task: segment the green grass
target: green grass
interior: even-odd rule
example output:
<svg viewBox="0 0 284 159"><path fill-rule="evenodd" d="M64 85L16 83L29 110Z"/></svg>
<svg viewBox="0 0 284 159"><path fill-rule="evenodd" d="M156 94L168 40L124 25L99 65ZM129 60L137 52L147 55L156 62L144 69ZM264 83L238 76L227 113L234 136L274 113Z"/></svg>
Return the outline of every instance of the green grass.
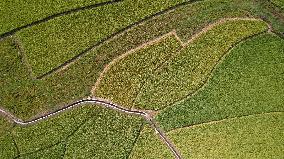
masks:
<svg viewBox="0 0 284 159"><path fill-rule="evenodd" d="M126 0L120 3L115 3L111 5L102 6L91 10L86 10L54 19L49 21L20 31L17 34L22 43L35 76L39 76L49 71L75 56L79 54L87 48L125 27L147 16L184 1L180 0L169 1L165 3L162 1L156 1L146 0L134 2L130 0Z"/></svg>
<svg viewBox="0 0 284 159"><path fill-rule="evenodd" d="M244 38L260 33L266 30L267 28L266 24L262 21L257 20L234 20L232 21L228 21L214 27L203 34L183 49L174 58L170 60L166 66L157 71L155 75L147 81L143 90L138 96L135 106L136 108L151 109L158 110L164 108L170 104L186 96L195 92L198 88L204 84L211 72L211 71L229 49Z"/></svg>
<svg viewBox="0 0 284 159"><path fill-rule="evenodd" d="M96 115L97 111L103 110L94 106L84 106L84 107L65 112L57 116L30 126L25 127L21 126L16 126L13 130L13 135L21 153L29 153L50 147L60 142L64 141L67 137L71 135L83 124L91 117L89 116L95 117L100 115ZM109 114L105 113L106 117Z"/></svg>
<svg viewBox="0 0 284 159"><path fill-rule="evenodd" d="M238 16L245 15L239 11L233 11L237 8L229 7L231 2L225 3L217 1L216 4L210 1L207 1L203 3L197 3L184 6L158 17L151 19L140 25L134 27L125 33L113 38L113 39L85 55L65 70L55 73L48 77L42 80L34 80L28 76L29 72L23 69L27 67L18 60L13 62L8 60L2 63L15 70L7 69L5 73L9 72L10 74L1 79L11 81L9 82L1 83L1 90L0 97L1 105L8 110L19 117L26 119L39 113L45 111L50 111L65 103L90 95L91 89L103 67L113 59L129 50L134 48L160 35L167 33L173 29L176 29L178 34L183 38L180 33L188 32L187 36L191 35L203 27L195 27L197 22L199 26L205 26L208 22L213 21L227 15L233 15ZM15 51L7 55L7 58L13 59L17 51ZM213 12L206 12L208 8ZM14 77L18 76L17 80L10 80L16 78ZM14 48L14 44L11 44L11 48ZM1 72L0 76L5 74ZM220 13L216 15L212 13ZM200 18L200 20L195 20Z"/></svg>
<svg viewBox="0 0 284 159"><path fill-rule="evenodd" d="M145 1L133 2L129 0L123 2L80 12L56 18L44 23L22 30L15 35L0 40L0 106L24 120L57 109L65 104L91 94L91 89L105 65L124 53L175 29L179 37L184 41L209 24L226 17L262 17L273 26L274 31L279 32L283 31L283 22L274 15L261 1L225 0L208 0L180 6L174 10L152 18L140 24L133 27L90 51L68 67L39 80L33 78L61 64L90 46L122 28L142 18L179 3L183 1ZM141 118L120 114L114 111L88 105L75 110L71 110L34 125L22 127L10 123L0 117L0 158L16 158L19 149L22 158L61 158L65 153L65 158L127 158L129 154L133 158L169 158L173 156L149 127L143 128L142 135L138 137L144 123ZM166 131L185 126L221 119L271 111L283 111L281 107L283 102L283 58L283 41L274 35L266 34L248 41L233 50L247 56L235 55L231 62L225 62L224 68L211 79L205 89L192 98L174 105L161 112L157 118ZM203 142L194 145L197 150L193 152L184 146L179 146L183 153L195 154L202 151L197 148L212 148L213 155L243 154L239 152L253 152L247 158L251 158L259 154L264 156L265 148L258 146L251 146L243 136L254 139L259 143L269 141L263 145L268 145L273 134L266 131L279 130L274 121L267 122L257 117L250 122L244 121L240 123L249 123L250 132L243 128L241 124L234 127L232 122L218 128L206 129L206 134L212 131L227 136L226 140L234 142L238 152L224 148L220 149L208 146L208 141L215 143L199 131L184 135L189 138ZM0 24L0 34L56 13L99 2L98 0L91 2L82 0L78 1L59 1L47 2L30 0L24 2L6 1L0 2L1 7ZM143 59L152 59L154 64L144 61L148 68L138 67L142 65L142 61L123 61L122 68L128 69L127 65L135 66L138 71L130 72L136 77L138 73L146 72L136 85L132 92L126 90L127 98L123 99L122 91L117 100L126 100L127 104L141 85L146 76L150 76L158 63L163 61L165 56L158 56L162 50L167 50L167 46L156 50L156 56L147 56ZM253 123L262 122L267 124L269 128L254 128ZM230 135L238 132L223 133L227 128L240 130L238 135ZM176 138L175 143L184 145L180 138L181 134L173 134ZM171 39L168 48L176 47L176 39ZM137 108L144 108L143 101L136 100ZM263 130L267 130L257 137L250 135ZM267 149L269 154L273 151L278 155L278 148ZM160 108L160 105L146 105L150 108ZM211 37L204 42L212 45ZM212 136L216 140L224 137ZM234 64L238 65L236 69L231 69ZM32 74L30 68L36 68ZM24 52L19 51L19 47L23 48ZM169 65L178 66L173 64L170 60ZM170 134L180 130L172 130ZM31 66L27 65L26 61L30 62ZM135 54L135 58L142 57ZM236 27L235 31L242 30ZM163 43L158 46L168 45ZM174 50L171 54L178 53ZM134 79L128 79L131 83ZM106 87L109 81L105 81ZM125 89L129 87L118 87ZM165 99L170 101L174 99Z"/></svg>
<svg viewBox="0 0 284 159"><path fill-rule="evenodd" d="M174 158L173 154L166 146L166 145L150 125L146 124L144 127L140 134L140 135L135 145L129 158L130 159L143 159L141 158L150 159L167 159Z"/></svg>
<svg viewBox="0 0 284 159"><path fill-rule="evenodd" d="M0 2L1 9L0 12L0 22L1 26L0 30L0 34L7 32L18 27L23 26L51 15L72 9L102 2L106 1L108 0L96 0L92 1L86 0L71 0L67 1L61 0L48 1L44 0L27 0L23 1L19 0L7 1L6 0Z"/></svg>
<svg viewBox="0 0 284 159"><path fill-rule="evenodd" d="M283 138L284 126L283 122L284 118L284 113L271 113L238 118L217 122L219 123L211 123L199 125L193 127L183 128L171 131L167 133L169 137L181 152L184 158L197 158L195 159L204 158L236 158L240 159L245 158L255 159L278 158L283 158L284 140Z"/></svg>
<svg viewBox="0 0 284 159"><path fill-rule="evenodd" d="M144 81L152 75L153 71L162 64L169 58L174 54L176 54L178 49L181 48L181 45L177 39L172 35L159 40L159 41L134 51L130 54L111 65L109 70L104 74L103 78L95 91L94 95L97 97L108 99L115 103L131 108L136 97Z"/></svg>
<svg viewBox="0 0 284 159"><path fill-rule="evenodd" d="M143 124L143 119L139 117L132 116L125 114L121 114L112 110L110 111L101 110L97 111L95 116L91 116L90 120L85 123L82 127L69 138L67 143L66 158L127 158L131 152L133 146L135 141L139 134L141 128Z"/></svg>
<svg viewBox="0 0 284 159"><path fill-rule="evenodd" d="M13 141L13 137L12 137L10 132L12 128L12 124L10 123L1 116L0 117L0 158L6 159L10 158L14 158L17 154L17 151L15 145Z"/></svg>
<svg viewBox="0 0 284 159"><path fill-rule="evenodd" d="M176 29L178 36L185 40L205 26L223 17L234 17L238 16L242 17L248 15L247 11L242 11L241 7L236 7L237 1L217 0L213 1L207 1L190 4L180 7L175 10L149 20L142 24L134 27L128 31L116 37L91 51L66 69L56 73L42 80L34 80L28 77L29 72L24 70L25 65L7 61L8 71L10 70L9 76L5 76L5 80L10 78L14 79L14 76L19 76L18 80L13 80L4 84L0 81L2 89L0 95L1 106L8 110L19 117L26 119L43 111L50 111L56 109L60 106L71 101L90 95L91 89L103 68L108 63L113 59L129 50L134 48L150 40ZM19 73L13 73L17 68ZM11 57L13 53L7 55ZM1 71L0 76L4 74ZM14 68L12 72L11 68Z"/></svg>
<svg viewBox="0 0 284 159"><path fill-rule="evenodd" d="M51 147L49 147L45 149L28 154L22 155L19 157L17 158L22 159L29 159L33 158L48 159L52 159L63 158L65 149L65 145L62 143L60 143Z"/></svg>
<svg viewBox="0 0 284 159"><path fill-rule="evenodd" d="M283 14L281 13L277 11L278 9L272 5L269 1L257 0L249 0L247 1L238 1L240 2L236 4L235 7L241 8L247 11L252 15L256 17L259 17L263 19L272 26L273 30L278 33L284 32L284 22L283 18L279 18L279 14ZM284 15L282 15L282 16L283 17Z"/></svg>
<svg viewBox="0 0 284 159"><path fill-rule="evenodd" d="M271 0L271 2L282 9L284 9L284 0Z"/></svg>
<svg viewBox="0 0 284 159"><path fill-rule="evenodd" d="M18 126L12 127L5 123L1 117L0 150L3 159L11 157L8 156L15 156L15 147L13 141L14 140L20 153L20 158L33 158L42 156L52 158L65 154L65 158L104 158L108 157L115 158L124 158L130 154L132 149L133 143L138 136L143 122L141 118L124 114L98 106L92 105L88 105L68 111L44 121L28 126Z"/></svg>
<svg viewBox="0 0 284 159"><path fill-rule="evenodd" d="M176 128L212 121L252 114L275 111L283 111L284 97L283 80L284 64L284 40L272 34L264 34L243 42L232 50L230 52L223 62L215 69L211 78L206 86L193 96L165 109L156 117L163 128L167 131Z"/></svg>

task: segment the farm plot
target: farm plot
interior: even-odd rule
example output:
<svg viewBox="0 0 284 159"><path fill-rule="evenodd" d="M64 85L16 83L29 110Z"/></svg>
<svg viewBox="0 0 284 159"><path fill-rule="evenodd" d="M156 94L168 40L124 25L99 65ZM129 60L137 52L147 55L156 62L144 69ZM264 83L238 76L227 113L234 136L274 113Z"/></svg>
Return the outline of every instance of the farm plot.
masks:
<svg viewBox="0 0 284 159"><path fill-rule="evenodd" d="M205 82L214 67L224 55L234 44L247 37L263 32L267 29L267 25L263 21L252 19L226 19L211 25L195 36L189 42L172 45L170 42L161 41L162 45L152 45L145 49L134 52L127 56L125 52L126 58L122 58L109 69L102 78L106 78L101 84L104 88L94 95L102 98L106 98L125 106L132 106L137 109L147 109L158 110L163 108L175 101L185 97L185 96L194 92ZM166 60L163 59L166 54L170 59L162 68L158 68ZM175 39L176 43L180 40L177 36L168 36ZM157 67L157 60L161 61ZM163 57L160 52L165 54ZM178 51L175 53L170 53L174 51ZM100 92L106 93L101 95ZM100 84L96 87L100 88ZM156 49L151 51L151 48ZM157 68L158 70L154 72Z"/></svg>
<svg viewBox="0 0 284 159"><path fill-rule="evenodd" d="M145 125L139 136L139 137L133 148L133 149L129 158L132 159L138 159L145 158L149 159L170 158L174 158L173 154L172 153L168 148L161 140L160 138L150 125Z"/></svg>
<svg viewBox="0 0 284 159"><path fill-rule="evenodd" d="M110 5L101 6L91 10L84 10L73 14L65 15L37 25L22 30L17 33L22 43L29 62L36 77L39 77L50 71L70 59L78 55L86 49L108 37L112 34L145 17L176 4L180 1L176 0L165 3L161 1L153 1L147 0L135 2L130 0L126 0L119 3L114 3Z"/></svg>
<svg viewBox="0 0 284 159"><path fill-rule="evenodd" d="M155 16L151 19L146 20L142 23L128 30L124 33L119 34L86 54L82 55L82 57L58 71L53 73L41 80L35 80L32 72L31 67L26 67L29 63L23 63L19 62L20 67L16 66L16 62L11 65L11 62L6 64L11 68L20 69L16 74L10 69L11 73L10 73L4 77L8 79L23 73L25 78L20 78L7 82L1 84L2 89L0 90L6 93L0 93L1 105L20 118L25 119L44 111L50 111L62 106L62 105L83 97L90 95L91 89L105 65L117 57L131 49L133 49L146 42L154 39L173 30L176 29L178 36L185 40L189 38L181 36L184 32L188 36L192 35L210 22L215 21L223 17L238 16L245 16L247 12L242 11L235 7L227 7L232 5L233 6L235 2L228 1L228 2L218 0L214 3L210 1L199 2L193 4L187 3L169 12L165 12L160 16ZM18 45L22 49L20 54L25 55L25 52L20 40L16 35L12 37L18 40L11 40L17 42L10 47L15 49L14 45ZM13 52L6 57L14 58ZM29 71L23 70L23 68L29 68ZM213 12L206 12L208 8ZM28 78L27 74L31 74L30 78ZM216 15L212 13L219 13Z"/></svg>
<svg viewBox="0 0 284 159"><path fill-rule="evenodd" d="M15 146L15 143L13 142L13 138L11 134L12 124L7 121L7 120L2 117L4 116L0 116L0 157L6 159L15 157L17 154L17 150Z"/></svg>
<svg viewBox="0 0 284 159"><path fill-rule="evenodd" d="M271 2L279 7L284 10L284 1L282 0L271 0Z"/></svg>
<svg viewBox="0 0 284 159"><path fill-rule="evenodd" d="M207 85L206 85L195 94L165 109L156 117L163 128L167 131L176 128L212 121L246 115L255 114L266 112L283 111L284 88L282 87L283 83L283 61L284 57L283 48L284 40L272 34L264 34L248 40L234 48L228 55L222 63L217 67Z"/></svg>
<svg viewBox="0 0 284 159"><path fill-rule="evenodd" d="M231 20L228 20L216 26L213 25L212 30L210 27L205 29L203 33L195 39L194 38L181 50L179 54L170 60L165 67L161 68L154 77L149 79L146 83L141 94L138 94L137 100L135 104L137 108L151 109L158 110L164 108L168 105L194 92L202 85L203 85L214 67L227 52L230 48L243 39L267 30L267 25L262 21L250 19L235 19Z"/></svg>
<svg viewBox="0 0 284 159"><path fill-rule="evenodd" d="M184 158L255 158L259 158L263 159L268 158L281 158L283 155L283 134L284 126L283 122L284 118L284 113L269 113L267 114L263 114L231 119L213 123L207 123L186 128L182 128L168 132L168 136L176 145L181 152Z"/></svg>
<svg viewBox="0 0 284 159"><path fill-rule="evenodd" d="M1 28L0 29L0 35L2 34L23 26L30 24L34 22L45 18L52 15L68 11L73 9L80 8L87 6L90 6L108 1L106 0L96 0L92 1L84 0L69 0L71 1L58 0L50 1L40 0L34 1L36 0L17 1L13 0L15 1L1 1L0 4L1 8L0 13L1 18L0 19Z"/></svg>
<svg viewBox="0 0 284 159"><path fill-rule="evenodd" d="M10 133L4 134L6 127L1 134L1 142L0 147L2 158L9 158L9 156L17 156L20 158L30 158L38 156L38 157L43 156L51 158L53 157L58 158L65 156L67 158L103 158L107 156L113 158L123 158L129 155L135 138L137 138L143 123L142 119L138 117L121 114L121 113L94 105L87 105L76 109L64 112L64 113L33 125L25 126L16 126L9 128ZM12 135L12 139L8 139L7 135ZM1 132L2 130L2 125L4 129L5 124L1 125Z"/></svg>
<svg viewBox="0 0 284 159"><path fill-rule="evenodd" d="M0 35L0 115L6 115L10 113L15 116L9 123L0 116L0 158L158 158L199 158L217 155L226 158L232 157L241 158L269 158L281 156L283 123L283 64L283 36L284 22L281 18L280 10L271 10L272 2L244 0L162 1L98 1L88 2L81 0L76 4L72 0L68 2L56 0L60 5L50 8L49 2L40 2L8 16L6 12L20 7L21 1L13 8L5 8L5 17L11 17L11 23L3 24L4 31ZM82 99L100 99L119 106L124 114L100 106L116 109L106 103L99 106L78 104L74 109L64 109L70 103L76 103ZM17 122L22 119L28 121L32 120L32 124L24 126ZM46 11L32 6L46 6ZM137 117L126 112L139 112ZM6 6L15 2L0 2ZM36 122L36 117L40 117L41 122ZM212 141L213 145L208 145L207 141ZM18 15L26 12L30 12L25 15ZM14 19L16 14L20 19ZM7 19L1 19L0 24Z"/></svg>
<svg viewBox="0 0 284 159"><path fill-rule="evenodd" d="M93 95L101 98L108 99L125 107L131 108L136 97L144 81L152 75L153 71L163 64L163 63L177 52L181 46L178 40L174 36L174 34L169 33L159 38L142 45L139 47L129 51L119 57L113 61L107 66L96 83L93 89Z"/></svg>

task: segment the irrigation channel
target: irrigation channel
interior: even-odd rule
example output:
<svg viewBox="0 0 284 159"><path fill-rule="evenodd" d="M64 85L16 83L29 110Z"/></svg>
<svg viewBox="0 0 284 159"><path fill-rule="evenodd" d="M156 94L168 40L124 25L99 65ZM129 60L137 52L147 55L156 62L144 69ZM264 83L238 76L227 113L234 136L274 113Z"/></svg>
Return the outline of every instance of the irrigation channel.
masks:
<svg viewBox="0 0 284 159"><path fill-rule="evenodd" d="M88 98L76 101L57 110L33 119L27 121L23 121L23 120L16 117L7 111L3 109L0 108L0 114L2 114L7 117L8 117L8 119L17 124L24 126L34 124L55 115L67 110L70 109L90 103L95 104L111 109L116 110L123 113L140 116L142 117L150 123L153 128L174 155L176 159L181 159L181 155L180 154L175 147L169 140L166 136L165 134L159 127L153 118L146 112L138 110L130 110L104 99L93 97L88 97Z"/></svg>

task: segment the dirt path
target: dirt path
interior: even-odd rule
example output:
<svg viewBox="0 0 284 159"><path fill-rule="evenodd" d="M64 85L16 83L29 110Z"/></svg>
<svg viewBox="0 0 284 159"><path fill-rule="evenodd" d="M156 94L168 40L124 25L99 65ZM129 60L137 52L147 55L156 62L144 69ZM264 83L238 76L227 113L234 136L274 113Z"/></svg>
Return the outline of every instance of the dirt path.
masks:
<svg viewBox="0 0 284 159"><path fill-rule="evenodd" d="M108 64L106 65L100 75L92 89L92 95L96 95L95 94L96 89L99 87L101 81L104 77L107 71L108 72L109 71L111 67L117 63L119 61L134 53L138 50L145 48L162 41L163 40L168 37L173 36L179 41L183 48L187 46L191 43L209 30L216 26L224 23L230 21L243 20L247 20L258 21L256 20L262 21L262 19L252 18L246 17L248 18L224 18L220 19L217 21L208 25L205 27L200 31L192 36L188 41L184 42L181 39L178 35L177 36L176 30L172 30L172 31L151 41L145 43L135 48L130 50L114 59ZM269 29L271 26L267 24Z"/></svg>
<svg viewBox="0 0 284 159"><path fill-rule="evenodd" d="M142 117L150 123L154 130L155 130L162 140L167 146L174 155L176 159L181 159L181 156L174 146L169 140L164 133L158 126L154 120L151 115L146 112L138 110L130 110L111 102L104 99L93 97L88 97L88 98L76 101L62 108L44 115L27 121L23 121L22 119L18 118L7 111L1 108L0 109L0 116L1 114L4 116L14 123L24 126L26 126L31 125L49 118L69 109L70 109L81 106L88 103L97 104L103 107L104 107L118 111L122 113L126 113L127 114L140 116Z"/></svg>
<svg viewBox="0 0 284 159"><path fill-rule="evenodd" d="M174 155L178 159L182 158L180 154L175 147L166 136L164 132L159 127L153 118L153 115L146 111L136 110L130 110L104 99L93 97L88 98L76 101L62 108L31 120L25 121L16 117L7 111L0 108L0 114L5 116L11 121L22 126L26 125L30 125L44 120L50 117L58 114L69 109L81 106L88 103L97 104L104 107L111 109L116 110L123 113L140 116L144 118L145 120L149 121L151 125L156 132ZM101 80L103 79L104 75L110 68L113 65L118 61L124 58L140 49L151 45L159 42L169 36L175 36L177 40L181 43L182 47L185 47L193 41L212 28L217 25L224 23L228 21L239 20L260 20L262 19L248 18L224 18L214 23L210 24L199 32L186 42L183 42L177 35L176 31L174 30L152 41L145 43L138 47L134 49L128 51L115 59L107 65L106 65L104 69L101 73L92 90L92 93L94 96L96 88L99 86Z"/></svg>

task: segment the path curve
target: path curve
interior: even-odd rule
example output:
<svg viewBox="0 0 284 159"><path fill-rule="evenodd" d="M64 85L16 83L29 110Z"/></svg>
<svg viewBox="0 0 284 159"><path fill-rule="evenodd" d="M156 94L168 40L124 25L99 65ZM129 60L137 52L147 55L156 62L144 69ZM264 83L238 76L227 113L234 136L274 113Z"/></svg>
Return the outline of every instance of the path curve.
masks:
<svg viewBox="0 0 284 159"><path fill-rule="evenodd" d="M262 19L250 17L235 17L233 18L222 18L209 24L203 28L198 32L191 37L190 39L185 42L183 42L179 36L177 34L175 29L159 37L155 38L155 39L144 43L137 47L127 51L119 56L113 59L110 63L106 64L103 70L100 74L98 78L91 91L92 95L96 95L95 93L97 88L99 87L101 80L105 77L106 73L110 70L111 67L121 60L122 60L128 56L143 48L145 48L157 43L160 42L168 37L173 36L175 37L177 41L181 44L182 48L182 49L186 47L192 43L195 40L213 28L224 23L231 21L245 20L254 21L263 21ZM268 28L270 28L272 27L267 23L266 24Z"/></svg>
<svg viewBox="0 0 284 159"><path fill-rule="evenodd" d="M89 97L84 99L78 100L64 107L57 110L44 115L27 121L23 121L22 119L18 118L7 111L1 108L0 109L0 116L1 114L5 116L11 121L22 126L25 126L34 124L47 119L69 109L71 109L79 106L85 104L91 103L100 105L104 107L119 111L120 112L132 115L135 115L143 117L146 121L148 121L153 128L157 133L161 139L166 145L169 149L174 155L176 159L181 159L181 155L180 154L175 147L175 145L171 143L169 139L167 138L165 134L159 127L151 116L151 115L146 112L138 110L130 110L104 99L93 97Z"/></svg>

